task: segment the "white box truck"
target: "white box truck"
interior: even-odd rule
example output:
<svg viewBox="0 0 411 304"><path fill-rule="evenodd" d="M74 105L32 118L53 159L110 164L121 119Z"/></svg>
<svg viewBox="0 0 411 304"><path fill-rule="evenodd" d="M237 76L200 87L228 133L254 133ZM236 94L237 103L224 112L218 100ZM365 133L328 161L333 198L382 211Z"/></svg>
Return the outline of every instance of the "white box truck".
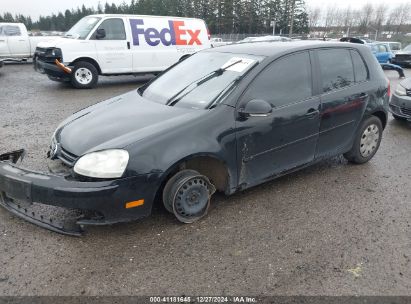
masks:
<svg viewBox="0 0 411 304"><path fill-rule="evenodd" d="M48 75L51 80L60 81L70 81L75 88L91 88L96 85L99 75L113 75L157 73L166 69L175 63L198 51L211 47L210 36L205 22L201 19L159 16L125 15L105 15L91 15L83 18L68 31L63 37L48 43L40 43L36 49L35 56L35 68L39 71Z"/></svg>

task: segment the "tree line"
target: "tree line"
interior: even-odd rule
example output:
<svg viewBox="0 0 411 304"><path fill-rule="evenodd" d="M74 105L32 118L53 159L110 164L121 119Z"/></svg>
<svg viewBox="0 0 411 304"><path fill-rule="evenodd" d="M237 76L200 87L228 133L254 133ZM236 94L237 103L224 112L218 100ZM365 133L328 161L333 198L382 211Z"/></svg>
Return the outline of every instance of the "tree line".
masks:
<svg viewBox="0 0 411 304"><path fill-rule="evenodd" d="M298 33L308 33L308 17L304 0L132 0L128 3L124 2L119 5L112 3L99 4L96 8L84 6L47 16L41 16L34 22L30 16L14 15L8 13L0 14L0 22L23 22L29 30L56 31L66 31L83 17L92 14L132 14L195 17L204 19L213 34L226 33L272 33L271 21L275 21L277 33L287 34L291 32Z"/></svg>
<svg viewBox="0 0 411 304"><path fill-rule="evenodd" d="M360 34L371 33L380 34L383 32L389 32L395 35L411 31L410 20L411 22L411 4L409 1L395 6L389 4L389 2L379 4L368 2L359 9L353 9L349 7L341 8L334 5L330 5L325 7L312 7L308 8L309 22L310 31L322 30L328 32L332 31L341 33L342 32L347 33L355 31Z"/></svg>

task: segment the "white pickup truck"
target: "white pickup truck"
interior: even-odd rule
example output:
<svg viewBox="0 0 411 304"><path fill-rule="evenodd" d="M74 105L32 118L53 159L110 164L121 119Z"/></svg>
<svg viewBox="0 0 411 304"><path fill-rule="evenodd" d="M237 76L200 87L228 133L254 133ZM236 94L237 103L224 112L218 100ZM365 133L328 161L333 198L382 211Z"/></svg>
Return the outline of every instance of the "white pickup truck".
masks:
<svg viewBox="0 0 411 304"><path fill-rule="evenodd" d="M24 24L20 23L0 23L0 60L11 59L17 59L24 60L30 58L34 55L35 49L38 43L51 41L57 38L52 36L41 36L35 37L29 36L26 28Z"/></svg>

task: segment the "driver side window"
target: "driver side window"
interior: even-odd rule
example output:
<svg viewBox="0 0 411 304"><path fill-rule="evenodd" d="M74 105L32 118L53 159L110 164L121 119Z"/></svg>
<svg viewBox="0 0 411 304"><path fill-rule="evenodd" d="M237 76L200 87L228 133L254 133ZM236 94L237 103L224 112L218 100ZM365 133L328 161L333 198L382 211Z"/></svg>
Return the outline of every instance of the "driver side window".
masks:
<svg viewBox="0 0 411 304"><path fill-rule="evenodd" d="M308 52L303 52L301 53L293 54L277 60L272 63L254 79L254 80L243 96L243 101L249 101L255 99L261 99L266 101L274 107L279 107L291 104L307 99L312 96L311 68L310 59Z"/></svg>
<svg viewBox="0 0 411 304"><path fill-rule="evenodd" d="M101 40L126 40L126 36L124 24L123 20L121 19L115 18L117 19L108 19L102 22L94 34L94 38L92 39L96 39L96 34L98 30L104 29L105 33L105 37L103 38L98 39Z"/></svg>

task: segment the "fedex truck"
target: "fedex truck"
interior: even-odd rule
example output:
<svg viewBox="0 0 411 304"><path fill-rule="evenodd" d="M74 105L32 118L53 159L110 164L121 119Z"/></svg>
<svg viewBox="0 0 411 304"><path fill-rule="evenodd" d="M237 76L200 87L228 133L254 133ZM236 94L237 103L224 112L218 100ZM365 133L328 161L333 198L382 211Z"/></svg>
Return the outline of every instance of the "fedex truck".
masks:
<svg viewBox="0 0 411 304"><path fill-rule="evenodd" d="M39 43L35 51L34 60L35 69L42 73L46 73L50 80L70 82L76 88L91 88L95 86L100 75L105 76L130 74L134 75L161 72L177 62L198 51L211 47L210 36L205 22L201 19L157 16L127 15L105 15L91 15L83 18L76 24L62 37L51 42Z"/></svg>

